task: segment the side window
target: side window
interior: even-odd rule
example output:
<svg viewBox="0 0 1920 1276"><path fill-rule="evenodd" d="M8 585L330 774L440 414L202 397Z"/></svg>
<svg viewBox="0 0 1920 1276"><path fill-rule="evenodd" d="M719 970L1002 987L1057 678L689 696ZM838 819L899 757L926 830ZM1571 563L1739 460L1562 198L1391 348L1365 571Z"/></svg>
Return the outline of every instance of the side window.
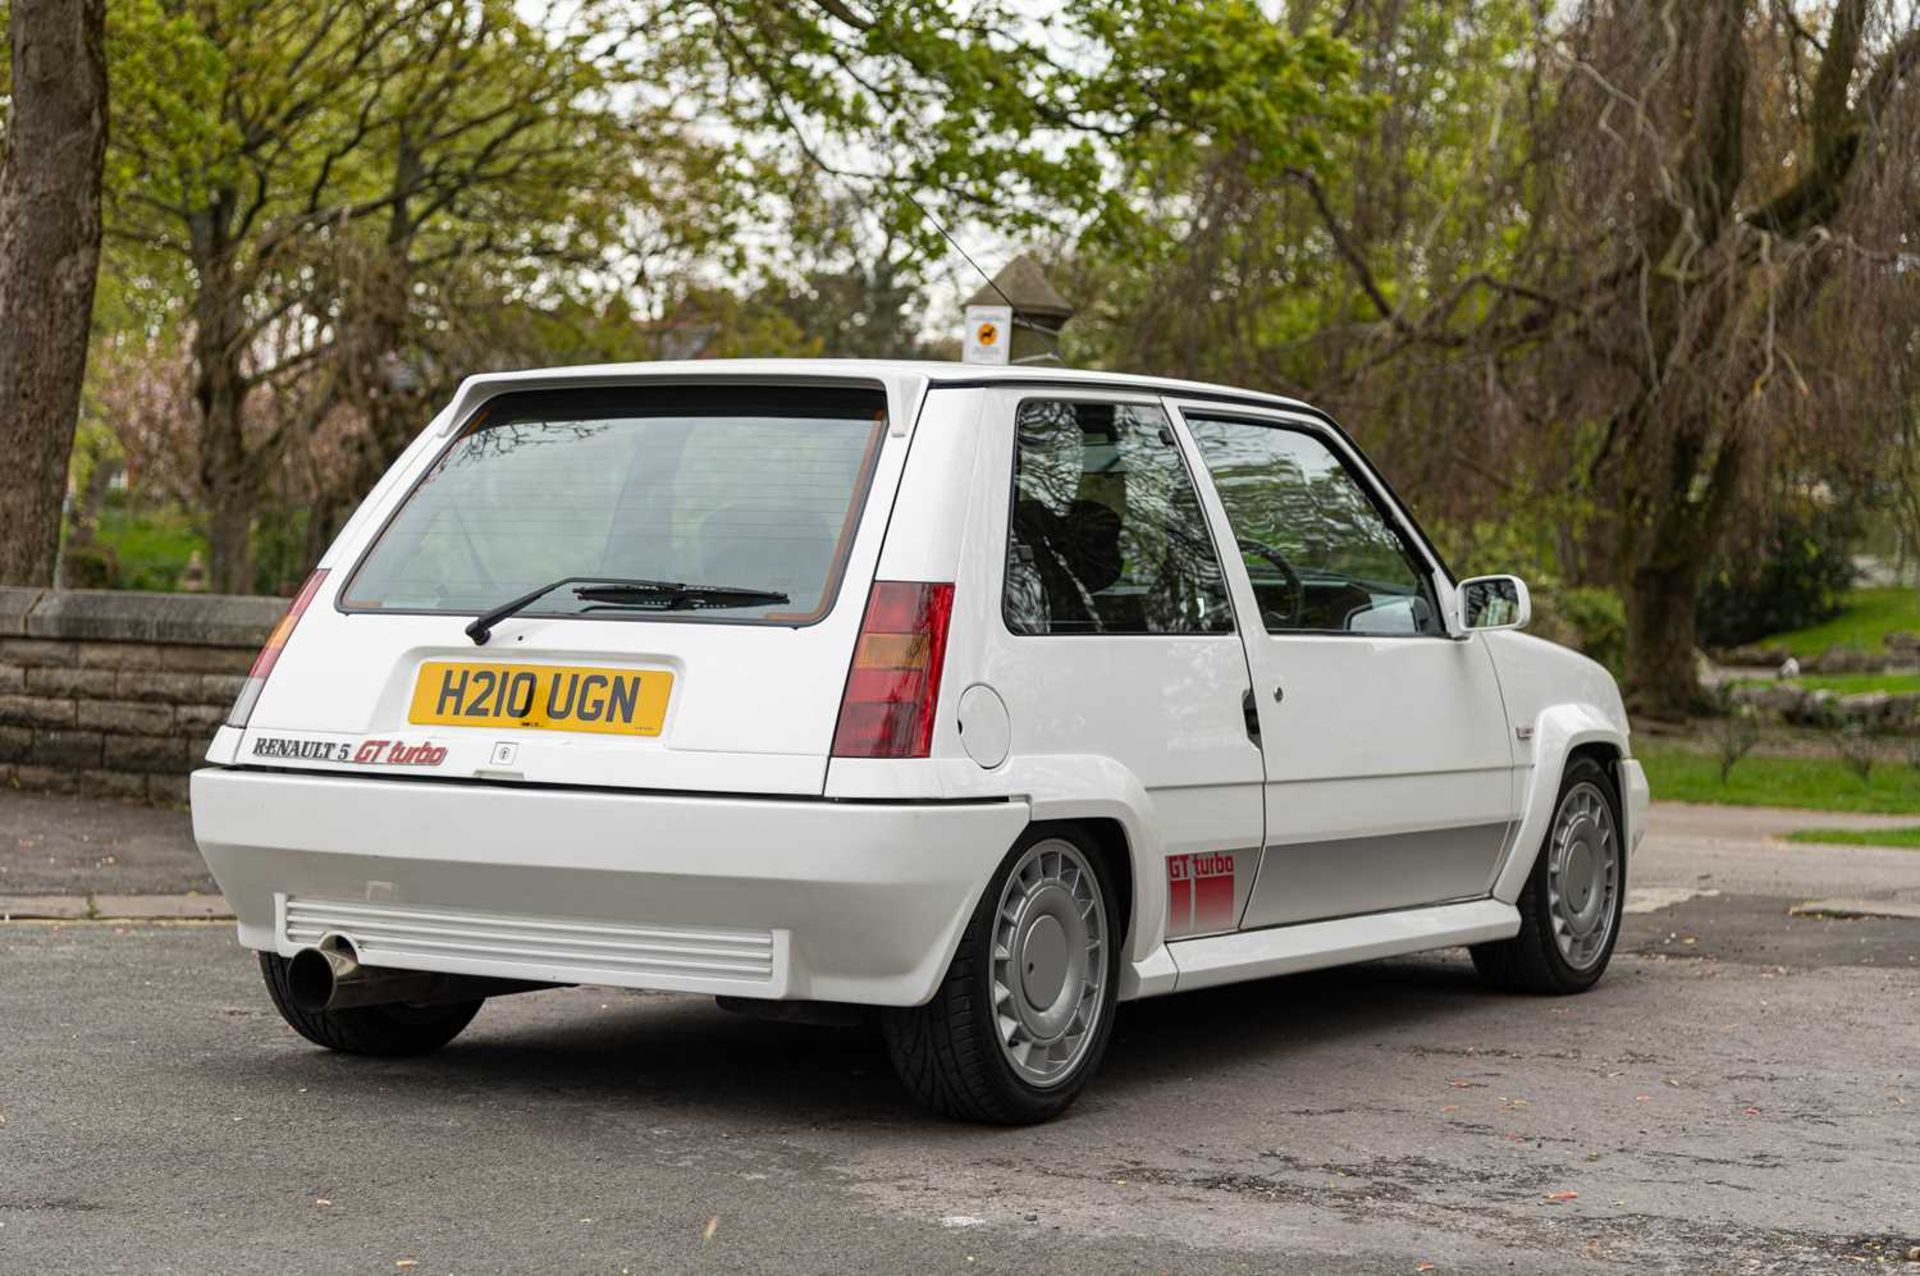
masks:
<svg viewBox="0 0 1920 1276"><path fill-rule="evenodd" d="M1379 634L1439 634L1441 629L1426 572L1417 565L1376 504L1335 453L1310 433L1247 420L1195 417L1188 422L1214 482L1247 566L1265 628L1272 633L1328 631Z"/></svg>
<svg viewBox="0 0 1920 1276"><path fill-rule="evenodd" d="M1221 566L1166 414L1155 406L1028 399L1018 409L1004 611L1007 627L1016 634L1183 634L1232 632L1232 615Z"/></svg>

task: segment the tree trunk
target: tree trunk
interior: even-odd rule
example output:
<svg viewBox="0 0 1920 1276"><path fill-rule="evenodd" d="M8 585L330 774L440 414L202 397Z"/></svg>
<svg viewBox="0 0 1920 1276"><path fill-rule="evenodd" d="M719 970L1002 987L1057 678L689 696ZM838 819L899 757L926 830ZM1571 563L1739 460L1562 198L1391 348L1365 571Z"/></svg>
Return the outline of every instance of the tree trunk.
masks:
<svg viewBox="0 0 1920 1276"><path fill-rule="evenodd" d="M1627 637L1625 700L1629 709L1636 714L1665 722L1685 719L1697 696L1694 656L1696 641L1695 603L1702 566L1697 558L1688 558L1639 566L1629 577L1625 594Z"/></svg>
<svg viewBox="0 0 1920 1276"><path fill-rule="evenodd" d="M244 386L235 361L220 351L208 348L218 343L199 341L196 395L202 414L202 486L208 502L209 586L214 592L238 594L253 593L251 526L260 496L256 459L248 455L242 417Z"/></svg>
<svg viewBox="0 0 1920 1276"><path fill-rule="evenodd" d="M261 493L261 461L249 452L244 410L249 387L242 361L244 324L241 287L234 277L232 248L225 234L232 201L225 193L195 217L192 227L197 284L193 305L194 398L201 416L201 487L208 503L209 586L215 593L253 593L251 526Z"/></svg>
<svg viewBox="0 0 1920 1276"><path fill-rule="evenodd" d="M208 526L210 587L214 592L234 594L254 593L251 535L254 508L247 494L229 492L214 504Z"/></svg>
<svg viewBox="0 0 1920 1276"><path fill-rule="evenodd" d="M12 96L4 159L0 161L0 453L9 468L0 493L0 584L50 585L53 580L68 462L79 408L101 235L101 179L107 131L107 90L104 45L105 0L13 0L10 17Z"/></svg>

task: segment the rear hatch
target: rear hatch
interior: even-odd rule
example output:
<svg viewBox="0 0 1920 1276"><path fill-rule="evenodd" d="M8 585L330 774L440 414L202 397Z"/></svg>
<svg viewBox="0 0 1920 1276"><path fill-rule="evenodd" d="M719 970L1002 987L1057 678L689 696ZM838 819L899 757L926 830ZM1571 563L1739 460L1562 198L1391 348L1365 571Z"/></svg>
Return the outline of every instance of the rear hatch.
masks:
<svg viewBox="0 0 1920 1276"><path fill-rule="evenodd" d="M840 699L906 445L905 430L888 430L888 397L880 385L646 384L519 391L488 398L371 518L357 518L276 661L238 744L237 764L451 779L772 794L822 792ZM518 612L495 621L483 645L465 631L478 615L532 593Z"/></svg>

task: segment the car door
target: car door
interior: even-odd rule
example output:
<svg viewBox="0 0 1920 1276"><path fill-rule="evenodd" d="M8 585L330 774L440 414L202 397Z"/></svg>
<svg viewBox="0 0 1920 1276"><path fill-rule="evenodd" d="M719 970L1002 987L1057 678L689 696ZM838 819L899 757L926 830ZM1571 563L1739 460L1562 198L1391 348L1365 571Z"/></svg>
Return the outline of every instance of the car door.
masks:
<svg viewBox="0 0 1920 1276"><path fill-rule="evenodd" d="M985 532L1005 564L997 617L984 628L983 679L1004 699L1012 725L1013 752L1034 766L1055 755L1080 774L1103 775L1113 797L1137 780L1163 843L1167 937L1177 939L1234 930L1258 869L1263 831L1263 761L1248 727L1249 672L1227 590L1225 570L1187 457L1158 396L1050 387L995 390L987 418L1005 440L990 487L1005 494Z"/></svg>
<svg viewBox="0 0 1920 1276"><path fill-rule="evenodd" d="M1449 636L1440 598L1451 589L1423 542L1402 520L1378 480L1338 433L1306 416L1189 403L1178 405L1190 444L1210 480L1205 497L1219 538L1238 547L1227 568L1254 681L1265 766L1265 846L1242 926L1257 928L1484 896L1490 889L1512 821L1514 754L1494 666L1483 638Z"/></svg>

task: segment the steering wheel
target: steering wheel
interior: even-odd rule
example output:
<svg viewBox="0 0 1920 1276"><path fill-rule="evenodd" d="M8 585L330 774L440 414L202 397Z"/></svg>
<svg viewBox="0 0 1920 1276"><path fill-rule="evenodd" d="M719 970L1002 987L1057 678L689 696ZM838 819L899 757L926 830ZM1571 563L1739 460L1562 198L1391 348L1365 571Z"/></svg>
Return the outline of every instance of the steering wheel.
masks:
<svg viewBox="0 0 1920 1276"><path fill-rule="evenodd" d="M1281 573L1290 598L1290 608L1284 613L1271 612L1262 607L1262 619L1267 628L1298 628L1304 615L1305 601L1304 585L1298 574L1279 550L1253 538L1240 537L1237 545L1244 554L1254 554L1268 562Z"/></svg>

